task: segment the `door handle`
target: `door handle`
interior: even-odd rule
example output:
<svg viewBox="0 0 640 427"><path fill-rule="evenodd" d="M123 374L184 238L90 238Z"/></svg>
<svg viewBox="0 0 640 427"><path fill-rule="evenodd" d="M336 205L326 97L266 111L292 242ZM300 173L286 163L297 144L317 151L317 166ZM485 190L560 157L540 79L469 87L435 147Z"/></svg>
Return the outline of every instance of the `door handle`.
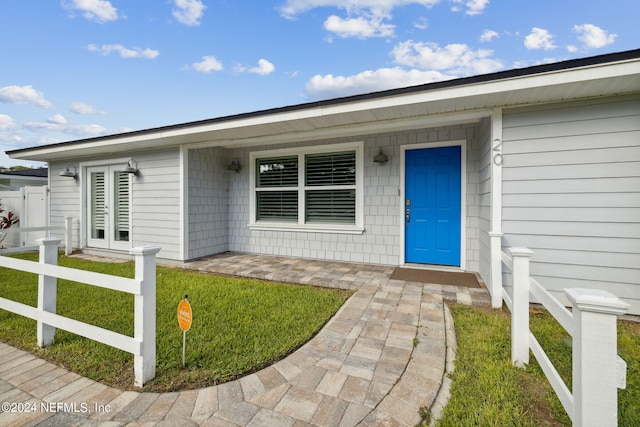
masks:
<svg viewBox="0 0 640 427"><path fill-rule="evenodd" d="M405 214L406 225L409 225L410 223L410 209L406 209Z"/></svg>

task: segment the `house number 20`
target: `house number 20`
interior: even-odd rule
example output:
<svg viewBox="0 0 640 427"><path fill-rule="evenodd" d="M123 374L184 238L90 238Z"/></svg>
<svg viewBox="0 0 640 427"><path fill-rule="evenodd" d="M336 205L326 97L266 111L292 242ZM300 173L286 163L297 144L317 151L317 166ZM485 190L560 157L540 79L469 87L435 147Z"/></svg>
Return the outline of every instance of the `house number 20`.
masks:
<svg viewBox="0 0 640 427"><path fill-rule="evenodd" d="M493 159L494 164L498 166L501 165L503 160L501 151L502 141L501 141L497 139L495 140L499 143L491 150L496 153L494 154Z"/></svg>

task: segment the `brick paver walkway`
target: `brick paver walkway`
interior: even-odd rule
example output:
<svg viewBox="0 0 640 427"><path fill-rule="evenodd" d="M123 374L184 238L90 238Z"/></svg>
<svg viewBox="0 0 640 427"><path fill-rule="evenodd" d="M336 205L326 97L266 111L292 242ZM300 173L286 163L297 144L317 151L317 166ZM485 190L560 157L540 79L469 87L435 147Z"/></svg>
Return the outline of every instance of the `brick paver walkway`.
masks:
<svg viewBox="0 0 640 427"><path fill-rule="evenodd" d="M269 367L235 381L204 389L170 393L142 393L115 389L82 377L5 344L0 344L0 403L10 404L0 410L0 426L60 425L105 426L306 426L413 426L421 421L420 408L430 408L442 382L446 360L445 299L468 304L488 304L489 296L486 290L390 280L391 267L236 254L226 254L190 263L187 268L297 283L355 289L355 293L327 325L310 341L291 355Z"/></svg>

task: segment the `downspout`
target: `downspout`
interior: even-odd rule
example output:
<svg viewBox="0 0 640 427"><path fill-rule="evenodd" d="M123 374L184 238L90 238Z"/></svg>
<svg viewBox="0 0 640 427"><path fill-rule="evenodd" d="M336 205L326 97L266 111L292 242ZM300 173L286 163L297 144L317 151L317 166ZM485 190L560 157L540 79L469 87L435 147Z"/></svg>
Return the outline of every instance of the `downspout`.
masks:
<svg viewBox="0 0 640 427"><path fill-rule="evenodd" d="M503 127L502 112L502 108L494 108L491 115L491 202L490 211L491 213L489 237L490 235L490 273L491 280L490 284L491 304L493 308L500 308L502 305L502 262L501 247L503 234L502 229L502 148L502 133Z"/></svg>

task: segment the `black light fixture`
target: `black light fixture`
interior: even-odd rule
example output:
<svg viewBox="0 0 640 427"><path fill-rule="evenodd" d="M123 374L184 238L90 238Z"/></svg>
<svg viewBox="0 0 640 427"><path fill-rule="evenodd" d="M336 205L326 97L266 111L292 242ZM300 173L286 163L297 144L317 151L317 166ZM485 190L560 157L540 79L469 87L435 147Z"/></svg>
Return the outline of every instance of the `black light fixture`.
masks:
<svg viewBox="0 0 640 427"><path fill-rule="evenodd" d="M231 163L227 166L227 170L234 171L238 174L241 169L241 167L238 158L234 158Z"/></svg>
<svg viewBox="0 0 640 427"><path fill-rule="evenodd" d="M72 165L68 165L64 171L60 172L59 176L73 178L75 181L78 177L76 170L76 167ZM69 169L73 167L73 172Z"/></svg>
<svg viewBox="0 0 640 427"><path fill-rule="evenodd" d="M381 165L385 165L388 161L388 156L383 153L382 148L381 149L380 147L379 152L373 159L374 163L377 163Z"/></svg>
<svg viewBox="0 0 640 427"><path fill-rule="evenodd" d="M137 176L139 175L139 171L137 168L137 163L133 158L129 160L124 168L120 169L120 172L129 173L134 175Z"/></svg>

